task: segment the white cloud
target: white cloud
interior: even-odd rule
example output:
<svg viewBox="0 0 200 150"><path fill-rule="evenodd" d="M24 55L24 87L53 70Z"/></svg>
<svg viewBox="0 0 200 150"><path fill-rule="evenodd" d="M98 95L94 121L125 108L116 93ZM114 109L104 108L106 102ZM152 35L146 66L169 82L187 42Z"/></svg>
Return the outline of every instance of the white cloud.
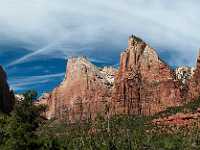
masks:
<svg viewBox="0 0 200 150"><path fill-rule="evenodd" d="M166 49L171 53L175 55L176 60L168 60L171 64L174 63L178 65L186 63L190 65L194 64L198 48L200 44L200 29L199 12L200 0L175 0L171 1L157 0L100 0L77 0L73 1L69 0L58 0L54 1L46 0L0 0L0 34L1 38L0 43L11 42L16 42L20 43L22 47L25 47L30 50L30 54L26 55L21 58L14 60L7 66L13 66L17 64L29 61L33 58L39 58L39 54L47 54L52 57L63 57L63 55L87 54L87 50L94 49L91 55L94 59L103 58L94 54L102 48L103 48L102 54L107 59L106 57L107 53L117 53L126 47L127 37L132 33L144 39L154 47L158 47L160 51ZM111 46L116 49L110 50Z"/></svg>

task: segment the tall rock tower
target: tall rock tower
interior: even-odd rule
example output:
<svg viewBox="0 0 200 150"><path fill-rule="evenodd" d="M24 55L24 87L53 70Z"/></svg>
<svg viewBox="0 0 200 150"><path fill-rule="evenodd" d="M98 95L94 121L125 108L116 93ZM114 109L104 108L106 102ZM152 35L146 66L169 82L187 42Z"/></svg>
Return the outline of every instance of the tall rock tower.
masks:
<svg viewBox="0 0 200 150"><path fill-rule="evenodd" d="M180 104L182 100L180 90L178 86L178 82L175 82L175 75L173 70L165 63L161 60L154 49L152 48L139 38L134 36L130 36L128 42L128 48L121 54L120 63L120 67L115 79L115 88L113 96L113 100L114 112L119 113L131 114L140 115L150 115L165 109L166 108L171 106L175 106Z"/></svg>
<svg viewBox="0 0 200 150"><path fill-rule="evenodd" d="M75 58L70 58L67 65L66 74L64 81L49 94L45 94L44 97L41 97L39 102L42 104L43 103L48 105L48 110L46 113L47 118L54 118L73 120L71 121L77 120L75 121L90 119L94 118L99 114L104 115L107 106L110 101L112 92L115 72L115 69L109 67L101 68L96 67L95 65L91 63L84 57L79 57Z"/></svg>

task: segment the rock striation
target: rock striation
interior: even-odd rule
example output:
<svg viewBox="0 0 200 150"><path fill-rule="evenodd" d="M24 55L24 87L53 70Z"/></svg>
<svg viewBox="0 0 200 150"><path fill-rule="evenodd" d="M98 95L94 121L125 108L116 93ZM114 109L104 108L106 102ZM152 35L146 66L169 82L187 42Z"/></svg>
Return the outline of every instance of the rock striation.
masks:
<svg viewBox="0 0 200 150"><path fill-rule="evenodd" d="M10 112L12 110L14 103L14 95L12 91L10 91L7 81L7 76L5 72L1 66L0 67L0 111L2 111L6 113Z"/></svg>
<svg viewBox="0 0 200 150"><path fill-rule="evenodd" d="M156 51L140 39L134 36L130 36L128 42L128 48L121 54L119 71L118 72L115 79L115 90L113 96L113 100L114 112L119 113L131 114L138 115L151 115L172 106L180 105L183 101L182 92L180 88L180 83L176 80L176 76L174 70L169 67L165 62L161 60Z"/></svg>
<svg viewBox="0 0 200 150"><path fill-rule="evenodd" d="M66 74L64 81L50 93L44 94L37 103L48 104L48 110L46 113L47 118L55 118L73 120L83 120L95 118L98 114L104 115L109 111L110 115L119 114L144 115L152 115L164 110L169 107L179 106L191 100L197 99L200 95L200 55L197 61L197 65L195 69L187 67L180 67L174 70L161 59L156 52L156 50L151 47L138 37L134 36L130 36L128 40L128 47L125 51L121 53L119 70L116 70L110 67L98 68L83 57L75 58L70 58L67 65Z"/></svg>

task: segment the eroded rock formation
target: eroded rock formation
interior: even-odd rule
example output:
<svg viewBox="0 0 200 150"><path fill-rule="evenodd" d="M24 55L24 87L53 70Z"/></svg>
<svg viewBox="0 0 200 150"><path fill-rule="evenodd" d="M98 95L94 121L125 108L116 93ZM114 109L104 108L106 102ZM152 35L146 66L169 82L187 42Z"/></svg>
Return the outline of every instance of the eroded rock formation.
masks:
<svg viewBox="0 0 200 150"><path fill-rule="evenodd" d="M169 107L182 105L192 99L197 99L200 95L200 55L197 61L197 67L194 69L186 67L181 67L174 70L163 61L161 59L153 48L137 37L131 36L128 41L128 48L121 54L119 70L116 73L116 70L112 68L99 68L92 64L85 58L72 58L68 60L66 76L63 82L50 93L45 94L38 103L47 104L49 108L46 114L47 118L60 118L72 120L84 120L90 118L94 118L98 113L104 115L109 110L110 114L120 114L143 115L151 115L164 110Z"/></svg>
<svg viewBox="0 0 200 150"><path fill-rule="evenodd" d="M103 68L99 68L92 64L87 59L83 57L77 58L72 58L68 60L65 80L61 83L59 87L55 88L52 92L48 94L47 92L44 96L40 98L40 103L48 105L48 110L46 113L47 118L56 118L72 120L82 120L91 119L95 117L98 113L102 115L106 113L106 108L111 98L111 94L112 92L115 72L115 69L108 67Z"/></svg>
<svg viewBox="0 0 200 150"><path fill-rule="evenodd" d="M0 111L6 112L7 113L11 111L13 107L14 102L14 98L13 94L14 95L12 91L10 91L7 81L7 76L5 72L1 66L0 67Z"/></svg>
<svg viewBox="0 0 200 150"><path fill-rule="evenodd" d="M163 61L159 57L155 50L148 45L143 41L137 37L131 36L128 42L128 47L121 55L120 63L120 67L117 75L115 81L115 89L113 97L114 106L115 110L114 112L118 113L122 113L140 115L150 115L163 110L168 107L179 105L183 102L183 98L181 94L180 83L176 79L175 72Z"/></svg>

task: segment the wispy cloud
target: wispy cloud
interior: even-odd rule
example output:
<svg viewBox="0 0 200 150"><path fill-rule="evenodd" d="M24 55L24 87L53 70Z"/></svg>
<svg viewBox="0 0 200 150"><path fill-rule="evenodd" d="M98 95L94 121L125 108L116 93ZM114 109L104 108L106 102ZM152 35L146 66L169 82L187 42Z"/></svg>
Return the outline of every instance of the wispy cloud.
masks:
<svg viewBox="0 0 200 150"><path fill-rule="evenodd" d="M25 88L39 84L43 84L47 83L53 79L61 77L65 76L64 75L64 73L59 73L57 74L50 74L37 76L21 77L14 78L11 80L10 81L11 88L15 90L21 90Z"/></svg>
<svg viewBox="0 0 200 150"><path fill-rule="evenodd" d="M199 20L200 16L199 12L200 0L176 0L172 1L160 0L94 0L56 0L52 1L48 0L0 0L0 47L3 45L17 45L18 49L9 49L10 56L15 55L16 51L21 51L26 50L26 53L21 53L9 62L4 66L8 72L11 87L17 90L21 90L38 85L48 85L53 80L64 77L64 73L52 74L50 73L62 72L55 62L51 65L56 68L51 69L49 63L42 64L38 64L44 67L40 69L28 68L27 64L32 65L30 61L44 59L43 62L52 58L59 58L64 59L76 55L87 55L91 61L102 64L118 64L120 52L126 48L127 44L127 39L130 34L134 34L142 38L153 47L157 49L160 54L164 55L165 61L173 65L194 65L198 49L200 46L200 22ZM34 72L34 75L44 73L44 69L48 75L34 76L28 76ZM3 55L6 49L1 49L0 55ZM23 73L26 68L30 73Z"/></svg>
<svg viewBox="0 0 200 150"><path fill-rule="evenodd" d="M160 52L164 49L172 53L176 51L179 56L174 63L178 64L182 64L186 61L188 65L194 64L197 51L200 44L200 34L199 9L200 1L196 0L174 0L173 2L160 0L125 0L109 0L111 1L103 0L99 1L95 0L78 0L74 1L68 0L59 0L55 1L43 0L21 0L16 2L13 0L0 1L0 34L1 38L0 43L9 43L14 42L30 50L30 54L24 56L8 64L9 67L37 58L41 54L48 54L49 57L62 57L64 54L69 55L79 53L81 47L81 54L88 54L87 47L95 50L89 55L95 58L96 60L102 56L94 54L102 52L105 58L112 59L112 55L106 55L109 53L117 53L117 54L125 48L127 40L127 36L133 33L144 39L154 47L158 47ZM56 42L56 47L54 44L56 40L60 42ZM59 51L58 55L55 51ZM70 44L70 49L68 48Z"/></svg>

